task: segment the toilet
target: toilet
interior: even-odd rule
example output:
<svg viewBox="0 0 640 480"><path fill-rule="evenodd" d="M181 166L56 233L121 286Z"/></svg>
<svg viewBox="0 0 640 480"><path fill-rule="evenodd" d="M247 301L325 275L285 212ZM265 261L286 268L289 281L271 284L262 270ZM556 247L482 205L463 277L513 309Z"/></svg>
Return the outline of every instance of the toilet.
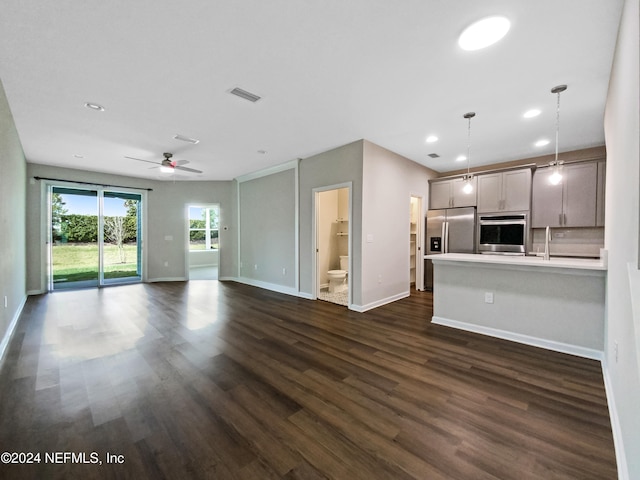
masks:
<svg viewBox="0 0 640 480"><path fill-rule="evenodd" d="M348 256L340 256L340 270L329 270L327 273L329 281L328 289L329 293L337 293L346 291L348 288L347 278L348 270Z"/></svg>

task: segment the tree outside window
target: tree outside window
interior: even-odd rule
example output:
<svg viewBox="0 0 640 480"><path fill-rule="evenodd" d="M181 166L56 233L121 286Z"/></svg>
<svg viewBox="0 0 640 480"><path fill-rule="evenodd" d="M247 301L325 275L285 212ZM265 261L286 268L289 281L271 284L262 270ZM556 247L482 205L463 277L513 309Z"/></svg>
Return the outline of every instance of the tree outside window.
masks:
<svg viewBox="0 0 640 480"><path fill-rule="evenodd" d="M189 206L189 225L190 251L205 250L217 250L219 247L219 206L207 207Z"/></svg>

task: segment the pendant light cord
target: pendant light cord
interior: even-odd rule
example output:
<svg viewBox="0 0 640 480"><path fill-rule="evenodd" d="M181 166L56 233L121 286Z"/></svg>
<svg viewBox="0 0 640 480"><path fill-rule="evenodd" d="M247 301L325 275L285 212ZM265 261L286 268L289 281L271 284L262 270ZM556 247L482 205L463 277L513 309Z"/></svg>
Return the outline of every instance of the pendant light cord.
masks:
<svg viewBox="0 0 640 480"><path fill-rule="evenodd" d="M468 135L467 154L467 158L468 168L467 177L469 177L470 173L470 146L471 126L471 116L469 116L468 121Z"/></svg>
<svg viewBox="0 0 640 480"><path fill-rule="evenodd" d="M560 91L558 91L557 94L557 100L556 123L556 137L555 154L555 158L556 166L558 163L559 134L560 116Z"/></svg>
<svg viewBox="0 0 640 480"><path fill-rule="evenodd" d="M465 114L462 117L468 119L468 130L467 153L467 174L466 176L468 181L470 178L470 150L471 128L471 119L476 115L475 112L469 112Z"/></svg>

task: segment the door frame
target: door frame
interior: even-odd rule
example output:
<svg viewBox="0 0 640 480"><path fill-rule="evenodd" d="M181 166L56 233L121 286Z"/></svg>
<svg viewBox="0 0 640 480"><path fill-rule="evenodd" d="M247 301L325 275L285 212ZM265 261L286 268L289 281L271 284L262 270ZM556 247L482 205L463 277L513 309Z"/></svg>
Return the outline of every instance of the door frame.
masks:
<svg viewBox="0 0 640 480"><path fill-rule="evenodd" d="M425 291L424 278L424 265L425 245L425 230L424 225L426 217L426 212L424 208L425 202L425 198L424 194L410 193L410 199L415 198L417 199L418 207L418 216L416 224L416 272L415 287L417 291Z"/></svg>
<svg viewBox="0 0 640 480"><path fill-rule="evenodd" d="M55 180L43 180L41 184L41 278L41 293L53 292L52 251L53 242L52 238L51 225L52 220L51 211L52 192L54 187L71 188L82 190L94 190L98 192L98 198L102 199L101 193L105 191L110 191L137 194L141 196L142 207L139 213L143 217L139 220L140 228L138 242L141 253L140 257L141 267L141 279L134 282L117 282L104 284L102 266L103 260L102 255L103 235L98 234L99 262L99 279L97 288L137 283L145 283L147 279L147 250L146 246L148 198L146 190L127 187L113 186L108 186L100 184L89 184L85 182L80 183L71 181ZM103 201L101 200L98 210L98 228L102 229L104 220L102 214L103 206Z"/></svg>
<svg viewBox="0 0 640 480"><path fill-rule="evenodd" d="M348 281L348 308L352 310L353 300L353 207L353 203L352 199L353 191L353 182L348 182L318 187L312 189L312 248L311 252L312 256L312 299L317 301L320 285L319 278L319 250L318 231L319 213L319 194L323 192L345 188L348 189L348 250L349 262L347 279Z"/></svg>
<svg viewBox="0 0 640 480"><path fill-rule="evenodd" d="M191 267L190 264L190 222L189 211L190 207L205 208L217 207L218 211L218 252L217 266L218 270L217 281L220 277L220 269L222 245L221 236L221 206L219 202L195 202L185 204L186 218L186 225L185 242L186 246L185 259L185 274L187 280L189 280Z"/></svg>

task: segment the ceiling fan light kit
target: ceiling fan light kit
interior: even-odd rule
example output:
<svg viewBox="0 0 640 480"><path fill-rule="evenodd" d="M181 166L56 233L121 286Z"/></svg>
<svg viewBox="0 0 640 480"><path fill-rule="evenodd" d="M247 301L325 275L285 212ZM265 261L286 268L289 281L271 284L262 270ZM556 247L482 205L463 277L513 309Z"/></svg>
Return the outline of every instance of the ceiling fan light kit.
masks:
<svg viewBox="0 0 640 480"><path fill-rule="evenodd" d="M165 174L169 174L174 173L175 170L179 170L192 173L202 174L203 172L199 170L191 168L186 167L182 166L190 162L186 160L177 160L179 161L171 160L174 154L167 152L163 153L164 159L160 162L142 159L133 157L126 156L124 157L133 160L145 162L154 164L159 166L161 173Z"/></svg>

